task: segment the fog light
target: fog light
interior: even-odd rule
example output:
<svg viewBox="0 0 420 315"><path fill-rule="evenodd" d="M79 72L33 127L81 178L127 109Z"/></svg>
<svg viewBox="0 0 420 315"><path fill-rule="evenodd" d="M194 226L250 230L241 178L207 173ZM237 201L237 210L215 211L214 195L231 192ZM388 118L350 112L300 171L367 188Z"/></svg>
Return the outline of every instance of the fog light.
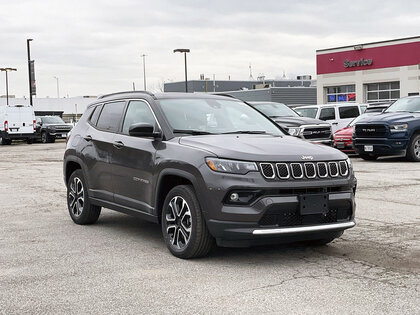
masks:
<svg viewBox="0 0 420 315"><path fill-rule="evenodd" d="M232 193L230 196L230 200L235 202L236 201L240 200L239 199L239 197L238 193Z"/></svg>

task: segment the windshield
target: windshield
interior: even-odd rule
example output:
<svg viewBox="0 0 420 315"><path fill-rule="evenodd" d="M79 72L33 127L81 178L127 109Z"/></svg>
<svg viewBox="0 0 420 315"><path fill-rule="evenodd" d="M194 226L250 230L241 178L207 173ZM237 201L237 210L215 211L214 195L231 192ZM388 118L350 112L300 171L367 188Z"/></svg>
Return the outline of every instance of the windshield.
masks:
<svg viewBox="0 0 420 315"><path fill-rule="evenodd" d="M398 100L385 110L385 112L420 112L420 97L416 97L414 98L403 98Z"/></svg>
<svg viewBox="0 0 420 315"><path fill-rule="evenodd" d="M262 112L266 115L270 117L283 117L290 116L294 117L299 116L294 110L290 109L287 105L280 103L261 103L257 104L253 104L251 105Z"/></svg>
<svg viewBox="0 0 420 315"><path fill-rule="evenodd" d="M295 111L300 114L300 115L304 117L315 118L318 110L316 107L312 107L314 108L295 108Z"/></svg>
<svg viewBox="0 0 420 315"><path fill-rule="evenodd" d="M276 135L283 135L280 129L271 121L250 106L240 101L234 100L196 98L194 99L161 99L159 103L171 127L178 133L205 134L236 133L264 133Z"/></svg>
<svg viewBox="0 0 420 315"><path fill-rule="evenodd" d="M42 117L41 119L43 123L48 124L63 124L65 123L60 117L56 116L51 116L49 117Z"/></svg>

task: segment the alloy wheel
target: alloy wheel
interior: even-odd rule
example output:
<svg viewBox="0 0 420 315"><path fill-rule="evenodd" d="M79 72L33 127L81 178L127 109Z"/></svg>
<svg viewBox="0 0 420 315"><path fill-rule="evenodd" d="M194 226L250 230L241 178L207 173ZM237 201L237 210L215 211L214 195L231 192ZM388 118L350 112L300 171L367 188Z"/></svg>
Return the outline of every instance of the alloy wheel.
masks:
<svg viewBox="0 0 420 315"><path fill-rule="evenodd" d="M82 213L84 205L84 189L83 184L80 178L76 177L75 176L73 180L70 184L69 197L69 203L72 214L76 217L79 217Z"/></svg>
<svg viewBox="0 0 420 315"><path fill-rule="evenodd" d="M165 216L166 224L166 231L170 238L170 242L175 248L180 250L184 249L187 245L190 239L192 228L192 223L191 212L188 203L180 196L176 196L171 199L166 210Z"/></svg>
<svg viewBox="0 0 420 315"><path fill-rule="evenodd" d="M419 138L416 142L415 140L414 147L414 155L418 158L420 158L420 140Z"/></svg>

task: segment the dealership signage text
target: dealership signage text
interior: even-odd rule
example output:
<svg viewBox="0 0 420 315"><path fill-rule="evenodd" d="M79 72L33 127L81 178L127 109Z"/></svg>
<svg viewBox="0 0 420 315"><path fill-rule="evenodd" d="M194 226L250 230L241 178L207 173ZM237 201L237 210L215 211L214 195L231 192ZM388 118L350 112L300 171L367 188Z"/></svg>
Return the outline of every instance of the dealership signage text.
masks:
<svg viewBox="0 0 420 315"><path fill-rule="evenodd" d="M362 59L355 61L344 60L344 66L345 68L354 67L364 66L368 66L372 65L373 60L371 59L363 59L362 57Z"/></svg>

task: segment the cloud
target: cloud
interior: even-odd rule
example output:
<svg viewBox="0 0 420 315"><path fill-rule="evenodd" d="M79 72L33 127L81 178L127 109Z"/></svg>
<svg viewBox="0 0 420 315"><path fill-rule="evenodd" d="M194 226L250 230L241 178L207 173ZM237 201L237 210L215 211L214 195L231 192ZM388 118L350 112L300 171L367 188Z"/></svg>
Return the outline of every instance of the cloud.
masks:
<svg viewBox="0 0 420 315"><path fill-rule="evenodd" d="M420 28L419 3L415 1L396 2L378 1L264 1L183 1L87 0L59 1L55 0L31 1L14 0L0 3L0 65L17 67L18 71L10 75L10 92L18 96L27 95L26 38L32 38L32 56L36 61L36 73L38 96L55 96L56 90L54 76L59 76L62 95L90 95L130 89L133 81L142 88L142 65L140 55L146 53L146 69L149 86L156 86L163 80L183 80L183 59L181 54L174 54L172 49L186 47L191 49L188 59L189 78L197 79L202 72L208 77L240 79L248 79L248 64L252 62L254 76L262 72L269 78L280 77L284 69L287 73L315 74L315 50L324 48L417 35L416 31ZM5 81L0 76L0 94Z"/></svg>

